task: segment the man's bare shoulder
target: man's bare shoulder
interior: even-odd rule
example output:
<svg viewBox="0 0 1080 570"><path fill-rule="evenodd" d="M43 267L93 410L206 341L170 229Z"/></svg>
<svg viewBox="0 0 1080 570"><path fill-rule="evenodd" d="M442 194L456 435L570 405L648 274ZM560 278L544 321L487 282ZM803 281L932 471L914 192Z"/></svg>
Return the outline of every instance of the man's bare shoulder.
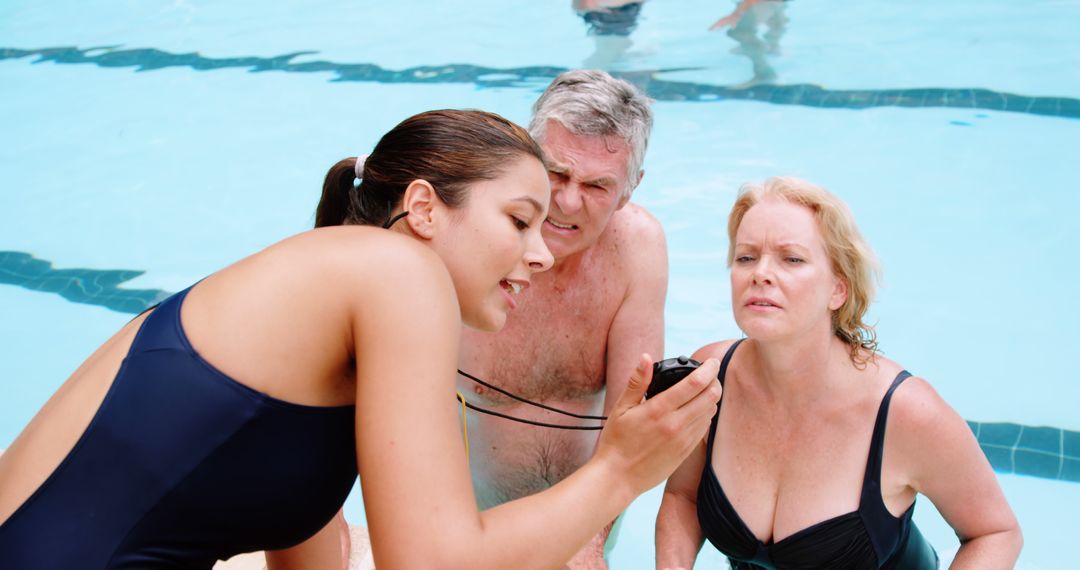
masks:
<svg viewBox="0 0 1080 570"><path fill-rule="evenodd" d="M654 263L662 260L666 261L666 240L663 228L658 219L642 206L633 203L629 203L613 215L606 230L603 235L601 243L614 252L620 264L632 267L639 266L643 263Z"/></svg>
<svg viewBox="0 0 1080 570"><path fill-rule="evenodd" d="M633 245L640 243L662 243L665 238L662 226L657 218L645 208L637 204L631 202L613 214L607 229L604 233L606 239L621 246L625 244Z"/></svg>

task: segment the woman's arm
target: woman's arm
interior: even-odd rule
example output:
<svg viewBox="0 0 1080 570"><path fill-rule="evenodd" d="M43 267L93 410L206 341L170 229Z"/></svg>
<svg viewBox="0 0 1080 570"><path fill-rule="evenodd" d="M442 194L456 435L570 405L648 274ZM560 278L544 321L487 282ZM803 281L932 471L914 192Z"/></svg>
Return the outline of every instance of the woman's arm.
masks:
<svg viewBox="0 0 1080 570"><path fill-rule="evenodd" d="M382 570L397 568L548 568L563 564L637 495L661 481L683 460L706 430L720 392L715 376L718 364L710 361L697 375L640 406L651 363L645 358L618 405L613 409L593 458L566 480L541 493L478 513L469 474L454 391L460 315L451 280L436 255L419 244L378 254L379 277L360 270L349 285L356 292L352 315L357 371L357 438L359 467L375 563Z"/></svg>
<svg viewBox="0 0 1080 570"><path fill-rule="evenodd" d="M1023 543L1021 531L988 461L968 425L925 381L919 378L910 378L896 394L890 416L890 429L895 429L897 458L911 467L909 473L912 487L929 498L956 533L962 544L950 568L1013 568Z"/></svg>
<svg viewBox="0 0 1080 570"><path fill-rule="evenodd" d="M668 480L657 517L655 534L656 550L656 568L661 569L692 568L704 539L697 517L697 492L705 465L708 460L707 438L703 437L699 444ZM691 357L700 362L710 359L721 359L734 341L729 340L709 344L697 350Z"/></svg>
<svg viewBox="0 0 1080 570"><path fill-rule="evenodd" d="M703 536L698 520L696 506L698 487L706 459L706 444L704 439L668 480L657 517L655 534L656 550L656 569L691 569L703 542Z"/></svg>

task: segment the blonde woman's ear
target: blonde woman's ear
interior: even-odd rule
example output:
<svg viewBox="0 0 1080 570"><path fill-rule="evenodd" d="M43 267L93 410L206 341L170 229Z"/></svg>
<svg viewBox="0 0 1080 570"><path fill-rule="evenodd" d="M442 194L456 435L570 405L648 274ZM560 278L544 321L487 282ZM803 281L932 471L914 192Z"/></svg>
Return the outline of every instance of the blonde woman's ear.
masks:
<svg viewBox="0 0 1080 570"><path fill-rule="evenodd" d="M838 278L830 301L830 310L837 310L846 302L848 295L848 285L845 279Z"/></svg>

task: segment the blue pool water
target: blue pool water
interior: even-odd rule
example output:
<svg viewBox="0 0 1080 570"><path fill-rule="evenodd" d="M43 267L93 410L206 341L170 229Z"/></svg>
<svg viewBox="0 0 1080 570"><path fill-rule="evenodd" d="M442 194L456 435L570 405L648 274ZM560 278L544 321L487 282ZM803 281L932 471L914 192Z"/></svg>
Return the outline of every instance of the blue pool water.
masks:
<svg viewBox="0 0 1080 570"><path fill-rule="evenodd" d="M723 219L741 182L790 173L823 184L847 200L884 263L884 285L872 312L885 353L930 381L975 429L1026 532L1020 568L1071 568L1077 561L1060 548L1074 537L1080 504L1080 390L1071 367L1078 317L1075 216L1080 134L1080 3L1075 0L963 1L929 5L890 1L802 0L786 3L788 21L776 54L762 56L774 83L742 88L754 75L750 56L725 34L704 31L733 5L699 0L650 0L624 54L607 56L605 66L646 88L656 100L656 125L636 201L653 211L667 228L672 276L667 307L667 351L671 356L738 333L729 310ZM407 115L431 108L476 106L526 123L530 104L550 78L562 70L605 59L568 2L479 0L466 6L432 2L215 3L191 0L102 3L7 1L0 6L0 448L4 448L73 369L139 308L279 239L310 227L323 172L337 159L370 150L378 136ZM661 492L656 488L631 505L611 562L615 568L651 568L653 520ZM947 561L958 543L929 501L921 500L916 520ZM705 546L698 567L723 566L718 555ZM353 522L363 516L355 498L346 509Z"/></svg>

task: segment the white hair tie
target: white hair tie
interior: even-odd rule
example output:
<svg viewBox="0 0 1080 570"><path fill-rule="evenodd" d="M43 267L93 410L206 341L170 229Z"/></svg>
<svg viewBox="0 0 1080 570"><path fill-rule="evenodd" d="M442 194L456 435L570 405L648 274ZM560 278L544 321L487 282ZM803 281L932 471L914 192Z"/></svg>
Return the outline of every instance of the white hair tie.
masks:
<svg viewBox="0 0 1080 570"><path fill-rule="evenodd" d="M356 159L354 170L356 179L363 179L364 166L367 159L370 155L368 154L361 154Z"/></svg>

